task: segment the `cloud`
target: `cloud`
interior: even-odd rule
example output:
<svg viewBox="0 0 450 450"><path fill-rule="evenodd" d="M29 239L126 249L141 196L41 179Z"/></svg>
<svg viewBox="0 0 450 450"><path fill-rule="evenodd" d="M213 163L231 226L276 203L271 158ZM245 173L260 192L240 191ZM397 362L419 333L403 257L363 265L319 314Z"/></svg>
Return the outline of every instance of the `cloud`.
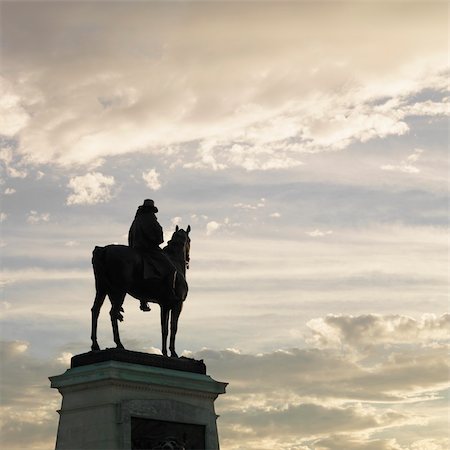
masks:
<svg viewBox="0 0 450 450"><path fill-rule="evenodd" d="M59 357L56 358L56 361L66 366L70 366L71 362L71 357L72 359L73 355L71 352L62 352Z"/></svg>
<svg viewBox="0 0 450 450"><path fill-rule="evenodd" d="M16 167L9 166L7 169L7 174L12 178L23 178L27 177L28 173L26 170L20 169L14 168Z"/></svg>
<svg viewBox="0 0 450 450"><path fill-rule="evenodd" d="M446 426L441 420L438 402L445 402L445 389L448 385L448 361L445 363L446 346L435 344L423 336L443 338L447 323L447 314L440 317L425 316L421 321L393 321L391 315L377 317L379 323L383 323L386 330L390 328L394 337L390 339L390 347L386 349L386 339L374 337L373 325L362 316L342 316L343 320L358 322L359 333L351 340L365 336L373 342L372 353L357 355L339 346L317 347L281 349L277 351L255 355L235 350L203 350L187 356L204 359L210 373L230 383L225 396L221 400L221 438L231 449L238 449L243 438L248 449L275 448L294 448L338 450L342 448L376 450L406 450L419 449L429 439L429 448L444 449L446 440ZM405 337L397 337L407 329L409 347L404 346ZM427 427L433 423L434 431L427 432ZM409 436L406 444L401 436ZM318 343L314 339L310 344Z"/></svg>
<svg viewBox="0 0 450 450"><path fill-rule="evenodd" d="M36 224L42 222L48 222L50 219L50 214L48 213L38 213L37 211L31 210L27 217L27 222L31 224Z"/></svg>
<svg viewBox="0 0 450 450"><path fill-rule="evenodd" d="M349 450L446 450L450 442L449 438L435 439L420 439L411 443L410 445L402 445L396 438L386 439L366 439L362 436L337 434L323 439L319 439L315 442L313 447L307 447L307 450L314 450L318 449L323 450L340 450L344 449Z"/></svg>
<svg viewBox="0 0 450 450"><path fill-rule="evenodd" d="M57 416L56 411L60 404L59 394L48 389L48 375L62 373L66 366L57 361L40 360L30 355L28 343L19 341L0 342L0 353L2 362L1 371L1 395L2 401L1 410L2 416L1 427L2 445L9 449L19 449L27 447L33 441L33 447L39 450L43 450L54 445L57 426Z"/></svg>
<svg viewBox="0 0 450 450"><path fill-rule="evenodd" d="M1 278L0 285L6 285L30 281L39 282L63 280L86 280L92 278L92 273L90 270L70 269L47 269L32 267L30 268L23 268L16 270L3 269L1 272Z"/></svg>
<svg viewBox="0 0 450 450"><path fill-rule="evenodd" d="M381 166L381 169L387 171L394 171L413 174L414 173L418 173L421 171L413 164L418 161L420 157L424 150L420 149L415 149L413 153L411 154L404 160L398 165L394 165L390 164Z"/></svg>
<svg viewBox="0 0 450 450"><path fill-rule="evenodd" d="M332 234L334 232L330 231L332 230L322 231L318 229L314 229L316 230L306 232L306 234L312 237L320 237Z"/></svg>
<svg viewBox="0 0 450 450"><path fill-rule="evenodd" d="M148 187L152 190L159 190L161 187L161 183L159 178L160 174L154 169L142 173L142 177L146 183Z"/></svg>
<svg viewBox="0 0 450 450"><path fill-rule="evenodd" d="M243 209L254 210L261 208L264 208L266 205L266 200L265 198L261 198L257 203L253 204L247 204L240 202L233 205L234 207Z"/></svg>
<svg viewBox="0 0 450 450"><path fill-rule="evenodd" d="M178 216L171 218L171 224L174 228L176 225L180 225L182 222L182 218Z"/></svg>
<svg viewBox="0 0 450 450"><path fill-rule="evenodd" d="M215 221L211 221L206 224L206 235L209 236L216 232L221 226L221 224Z"/></svg>
<svg viewBox="0 0 450 450"><path fill-rule="evenodd" d="M429 100L422 102L412 104L405 107L405 111L408 115L423 116L439 116L444 117L449 115L449 108L448 97L445 97L442 102L436 102Z"/></svg>
<svg viewBox="0 0 450 450"><path fill-rule="evenodd" d="M7 213L1 212L0 213L0 223L5 221L7 219L8 215Z"/></svg>
<svg viewBox="0 0 450 450"><path fill-rule="evenodd" d="M5 195L11 195L15 193L17 191L13 188L6 188L4 192Z"/></svg>
<svg viewBox="0 0 450 450"><path fill-rule="evenodd" d="M70 179L68 186L74 192L68 196L66 204L70 205L85 204L90 205L107 202L111 199L113 195L111 191L112 187L116 184L113 176L106 176L98 172L92 172L82 176L77 176Z"/></svg>
<svg viewBox="0 0 450 450"><path fill-rule="evenodd" d="M313 340L316 345L327 346L337 346L348 345L356 348L384 344L402 343L407 344L419 342L428 343L432 341L444 341L448 339L448 330L450 326L450 314L445 314L439 317L432 315L424 315L419 319L398 315L382 315L368 314L369 315L357 316L330 315L325 318L311 320L307 324L313 334Z"/></svg>
<svg viewBox="0 0 450 450"><path fill-rule="evenodd" d="M15 135L27 125L30 117L26 110L23 106L21 101L21 97L15 93L11 83L3 77L0 77L0 115L2 119L0 127L0 135L11 137Z"/></svg>
<svg viewBox="0 0 450 450"><path fill-rule="evenodd" d="M447 321L445 314L439 318L430 316L403 325L396 321L392 331L395 337L403 329L411 330L410 348L401 347L404 339L391 339L391 346L383 353L377 351L386 344L384 339L373 339L373 324L362 316L341 316L349 322L358 321L359 332L350 339L369 334L378 350L373 350L371 356L355 354L333 346L325 348L321 344L304 348L287 348L265 353L253 354L237 349L216 350L206 349L195 352L185 352L186 356L204 360L213 378L229 382L226 394L217 400L216 407L221 416L219 423L222 446L238 450L244 441L246 450L281 448L341 450L341 448L371 450L443 450L448 442L446 424L441 422L439 402L445 402L442 390L448 383L448 371L447 348L422 338L431 335L441 336ZM21 433L27 431L42 448L55 437L57 417L54 411L58 407L59 397L48 392L47 375L62 373L75 350L69 346L60 350L52 360L38 360L30 355L30 343L21 341L5 342L1 345L4 420L3 429L7 436L8 448L20 448L23 444ZM387 330L393 323L392 316L380 316L376 318ZM147 342L143 344L147 351L156 352ZM133 345L141 349L138 341Z"/></svg>
<svg viewBox="0 0 450 450"><path fill-rule="evenodd" d="M353 353L344 354L338 350L322 350L311 347L306 349L295 348L257 355L241 353L237 355L228 351L219 352L203 350L194 354L195 358L204 358L212 372L220 374L222 378L230 382L231 389L229 399L235 409L246 410L250 408L271 409L281 409L288 404L301 404L308 400L321 398L321 405L341 405L365 402L373 404L383 403L392 405L432 400L437 392L449 385L446 376L448 365L444 358L447 348L435 348L431 346L424 350L418 350L419 342L413 350L394 348L380 359L367 359L367 354L357 359Z"/></svg>
<svg viewBox="0 0 450 450"><path fill-rule="evenodd" d="M66 5L57 8L9 5L5 8L4 63L9 74L6 114L15 118L7 128L19 136L18 153L30 164L48 163L69 166L96 164L109 157L141 152L159 157L170 166L175 163L193 168L205 167L214 170L241 168L248 171L284 170L300 166L306 154L342 150L352 143L403 135L409 131L408 117L419 114L425 117L440 116L445 113L443 101L416 101L419 94L429 91L442 91L446 86L446 61L447 43L444 5L413 6L406 17L401 9L389 4L367 4L357 9L329 4L325 10L319 5L292 2L285 9L274 4L238 3L226 5L219 2L210 4L206 11L196 4L169 4L161 7L151 2L147 4L123 5L115 3L105 16L102 5ZM80 32L79 25L88 13L91 29L96 43ZM124 39L120 25L126 16L131 30ZM231 16L236 23L233 38L229 39L229 21ZM36 35L41 45L31 48L23 43L36 41ZM346 31L345 36L336 25L337 16ZM389 52L378 52L383 43L389 46ZM62 39L61 29L74 39ZM185 20L168 20L178 14ZM70 65L65 57L70 53Z"/></svg>
<svg viewBox="0 0 450 450"><path fill-rule="evenodd" d="M66 241L64 244L65 246L70 247L76 247L80 245L81 244L77 241L69 240L71 241Z"/></svg>
<svg viewBox="0 0 450 450"><path fill-rule="evenodd" d="M330 434L373 429L389 426L398 426L404 424L406 417L391 410L383 413L378 413L372 408L355 405L343 407L333 407L307 403L296 405L289 405L282 409L248 409L244 412L235 412L238 424L251 430L251 434L260 438L277 436L302 438L316 438L320 436L326 436Z"/></svg>
<svg viewBox="0 0 450 450"><path fill-rule="evenodd" d="M28 172L22 168L16 168L16 159L14 157L12 149L7 147L0 148L0 160L5 167L6 175L12 178L27 178Z"/></svg>

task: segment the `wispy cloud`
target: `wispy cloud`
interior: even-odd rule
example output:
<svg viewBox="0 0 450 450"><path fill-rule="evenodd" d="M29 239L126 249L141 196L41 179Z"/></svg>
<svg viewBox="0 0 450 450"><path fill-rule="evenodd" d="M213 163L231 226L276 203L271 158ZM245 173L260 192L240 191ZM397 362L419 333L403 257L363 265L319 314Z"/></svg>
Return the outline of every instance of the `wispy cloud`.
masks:
<svg viewBox="0 0 450 450"><path fill-rule="evenodd" d="M26 268L18 270L11 270L5 269L0 272L1 278L0 285L8 285L16 283L21 283L33 281L34 282L43 282L51 280L55 281L60 280L80 280L84 279L86 280L92 278L92 272L88 270L72 269L45 269L37 267L30 268Z"/></svg>
<svg viewBox="0 0 450 450"><path fill-rule="evenodd" d="M412 174L420 172L420 169L414 164L418 161L424 151L425 150L419 149L415 149L413 153L411 154L399 164L389 164L381 166L381 169L387 171L394 171Z"/></svg>
<svg viewBox="0 0 450 450"><path fill-rule="evenodd" d="M312 237L321 237L332 234L333 232L334 231L330 230L323 231L319 229L316 229L312 231L307 231L306 234Z"/></svg>
<svg viewBox="0 0 450 450"><path fill-rule="evenodd" d="M233 205L234 207L239 208L251 210L255 210L260 208L264 208L266 205L266 200L265 198L261 198L258 202L253 204L245 203L240 202Z"/></svg>

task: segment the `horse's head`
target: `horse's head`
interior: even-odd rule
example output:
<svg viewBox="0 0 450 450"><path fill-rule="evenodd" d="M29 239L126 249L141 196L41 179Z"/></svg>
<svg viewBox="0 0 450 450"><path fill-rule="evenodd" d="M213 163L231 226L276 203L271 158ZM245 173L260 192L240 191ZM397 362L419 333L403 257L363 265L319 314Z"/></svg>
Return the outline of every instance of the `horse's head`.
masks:
<svg viewBox="0 0 450 450"><path fill-rule="evenodd" d="M186 230L181 229L177 224L174 232L170 241L170 244L174 246L179 246L183 248L184 254L184 258L187 270L189 268L190 254L190 239L189 234L191 230L190 224Z"/></svg>

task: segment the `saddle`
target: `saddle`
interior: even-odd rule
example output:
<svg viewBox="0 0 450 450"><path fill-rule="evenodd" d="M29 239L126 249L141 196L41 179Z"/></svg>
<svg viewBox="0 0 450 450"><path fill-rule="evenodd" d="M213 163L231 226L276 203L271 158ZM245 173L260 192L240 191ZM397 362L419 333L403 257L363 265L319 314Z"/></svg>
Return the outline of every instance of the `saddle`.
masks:
<svg viewBox="0 0 450 450"><path fill-rule="evenodd" d="M142 259L142 276L144 280L149 279L163 279L173 273L175 269L172 264L165 255L162 251L145 251L147 252L139 251Z"/></svg>

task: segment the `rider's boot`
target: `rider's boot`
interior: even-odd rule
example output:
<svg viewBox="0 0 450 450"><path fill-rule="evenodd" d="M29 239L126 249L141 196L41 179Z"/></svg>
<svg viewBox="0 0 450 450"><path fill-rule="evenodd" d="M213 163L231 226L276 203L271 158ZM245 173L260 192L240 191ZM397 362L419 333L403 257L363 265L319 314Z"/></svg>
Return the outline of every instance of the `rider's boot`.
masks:
<svg viewBox="0 0 450 450"><path fill-rule="evenodd" d="M141 310L145 312L151 311L151 308L149 306L147 301L141 300L140 301L140 310Z"/></svg>

